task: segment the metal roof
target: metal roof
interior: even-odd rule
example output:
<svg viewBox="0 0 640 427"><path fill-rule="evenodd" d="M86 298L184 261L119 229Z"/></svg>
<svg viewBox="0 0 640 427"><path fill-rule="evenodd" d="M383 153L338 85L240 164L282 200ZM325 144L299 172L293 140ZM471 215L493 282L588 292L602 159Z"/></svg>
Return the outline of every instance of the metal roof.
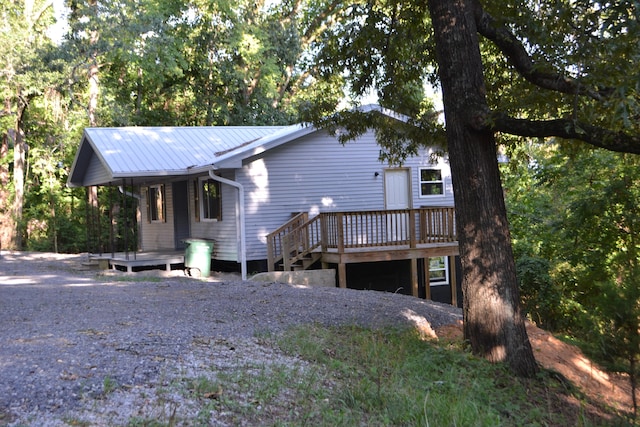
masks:
<svg viewBox="0 0 640 427"><path fill-rule="evenodd" d="M272 148L291 141L316 130L313 126L299 124L290 126L230 126L208 127L129 127L107 128L86 128L69 175L68 186L72 187L113 184L123 179L134 179L140 182L158 177L181 176L204 172L211 169L238 168L242 166L242 160L258 155ZM359 108L364 112L376 111L399 120L406 120L405 117L376 105L369 105Z"/></svg>
<svg viewBox="0 0 640 427"><path fill-rule="evenodd" d="M256 154L267 149L271 145L288 141L306 127L301 125L292 126L236 126L214 127L132 127L110 128L89 128L85 129L68 181L69 186L97 185L109 183L122 178L184 175L209 168L222 162L227 159L236 159ZM87 182L87 175L100 176L95 182Z"/></svg>

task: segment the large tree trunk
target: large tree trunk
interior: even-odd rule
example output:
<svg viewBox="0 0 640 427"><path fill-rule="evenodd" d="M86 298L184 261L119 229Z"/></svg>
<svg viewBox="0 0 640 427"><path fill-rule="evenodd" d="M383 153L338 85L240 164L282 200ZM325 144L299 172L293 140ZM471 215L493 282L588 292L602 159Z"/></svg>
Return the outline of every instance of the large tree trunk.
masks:
<svg viewBox="0 0 640 427"><path fill-rule="evenodd" d="M0 251L3 247L8 248L12 245L14 228L9 208L10 204L10 193L9 188L10 180L10 176L8 164L5 160L8 156L9 148L9 133L7 132L1 136L0 145Z"/></svg>
<svg viewBox="0 0 640 427"><path fill-rule="evenodd" d="M428 0L433 23L444 102L448 148L452 173L462 268L462 287L464 295L464 332L472 347L473 352L495 362L506 362L517 375L530 377L538 371L519 306L519 295L506 213L498 166L495 139L492 133L480 131L476 124L488 110L486 101L482 63L473 12L468 0Z"/></svg>
<svg viewBox="0 0 640 427"><path fill-rule="evenodd" d="M24 116L30 98L24 100L22 96L17 96L18 103L15 134L13 168L14 196L12 214L14 225L14 231L12 245L16 249L21 250L23 245L23 228L24 194L25 182L27 147L24 132Z"/></svg>

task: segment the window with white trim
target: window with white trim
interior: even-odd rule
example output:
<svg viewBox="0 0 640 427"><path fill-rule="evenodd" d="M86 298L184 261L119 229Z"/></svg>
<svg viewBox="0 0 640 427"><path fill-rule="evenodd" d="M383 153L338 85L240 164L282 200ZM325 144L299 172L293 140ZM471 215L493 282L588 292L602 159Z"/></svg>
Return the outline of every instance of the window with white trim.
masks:
<svg viewBox="0 0 640 427"><path fill-rule="evenodd" d="M200 215L200 219L204 221L218 221L222 220L221 193L221 186L220 182L206 177L199 180Z"/></svg>
<svg viewBox="0 0 640 427"><path fill-rule="evenodd" d="M430 168L420 168L419 172L420 197L436 196L440 196L444 194L444 183L442 177L442 172L440 169Z"/></svg>
<svg viewBox="0 0 640 427"><path fill-rule="evenodd" d="M147 213L149 222L164 222L166 214L165 213L165 194L163 185L152 185L154 186L149 186L148 190Z"/></svg>
<svg viewBox="0 0 640 427"><path fill-rule="evenodd" d="M445 285L449 285L449 280L448 257L446 256L437 257L429 258L429 278L431 286Z"/></svg>

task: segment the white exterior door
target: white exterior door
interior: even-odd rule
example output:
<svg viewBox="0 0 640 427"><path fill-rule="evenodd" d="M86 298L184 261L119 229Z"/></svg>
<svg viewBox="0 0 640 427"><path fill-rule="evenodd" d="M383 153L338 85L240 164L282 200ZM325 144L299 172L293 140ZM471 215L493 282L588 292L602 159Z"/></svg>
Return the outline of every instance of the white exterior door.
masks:
<svg viewBox="0 0 640 427"><path fill-rule="evenodd" d="M385 178L385 209L407 209L411 207L410 186L410 169L387 169L384 174ZM387 240L395 241L408 239L408 218L407 214L396 213L387 215L386 226L387 230Z"/></svg>

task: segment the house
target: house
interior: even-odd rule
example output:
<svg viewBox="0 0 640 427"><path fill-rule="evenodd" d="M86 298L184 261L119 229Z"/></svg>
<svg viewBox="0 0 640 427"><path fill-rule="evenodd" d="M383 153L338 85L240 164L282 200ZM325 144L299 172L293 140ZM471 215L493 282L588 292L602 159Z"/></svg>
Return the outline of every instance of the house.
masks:
<svg viewBox="0 0 640 427"><path fill-rule="evenodd" d="M453 196L450 170L446 159L433 160L433 150L426 149L400 167L387 167L379 161L380 148L372 131L344 145L325 131L309 125L291 126L86 128L67 182L70 187L93 186L129 186L135 189L131 195L138 198L138 247L141 252L183 250L185 238L214 239L213 260L238 263L245 278L250 265L252 272L274 268L272 246L282 248L284 234L273 233L294 218L312 219L340 213L341 220L350 227L346 239L352 258L346 261L332 261L327 249L327 259L313 258L327 267L334 262L338 264L340 286L346 286L346 264L405 259L412 263L411 281L416 282L416 260L428 259L427 275L432 285L452 283L455 272L452 261L457 253L453 220ZM447 239L421 240L409 236L417 230L412 217L419 218L438 217L436 224L418 231L424 239L449 229ZM395 248L386 247L376 239L384 232L387 240L393 236ZM374 106L364 108L395 116L393 112ZM327 247L324 243L315 245L316 253ZM414 253L422 242L430 248ZM281 253L279 258L288 268L286 257ZM436 209L437 215L428 208Z"/></svg>

